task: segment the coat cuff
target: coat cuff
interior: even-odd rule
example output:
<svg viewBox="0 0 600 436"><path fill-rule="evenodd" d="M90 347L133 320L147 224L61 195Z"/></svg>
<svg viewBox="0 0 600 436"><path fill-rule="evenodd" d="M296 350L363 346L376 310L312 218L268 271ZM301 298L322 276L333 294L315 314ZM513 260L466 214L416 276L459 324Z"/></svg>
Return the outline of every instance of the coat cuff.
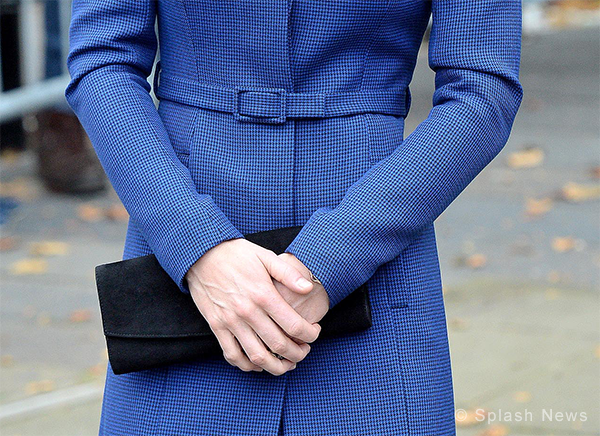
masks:
<svg viewBox="0 0 600 436"><path fill-rule="evenodd" d="M206 196L201 200L199 207L195 209L194 213L185 214L185 217L180 217L172 228L171 234L164 235L161 242L154 252L161 265L178 286L182 292L189 294L190 292L185 275L191 267L205 252L224 241L237 238L244 238L243 234L235 227L210 197Z"/></svg>
<svg viewBox="0 0 600 436"><path fill-rule="evenodd" d="M345 224L336 213L335 209L324 207L314 212L295 238L284 251L294 255L320 280L329 297L329 308L331 309L370 278L377 267L371 268L361 260L360 252L357 248L357 235L353 226Z"/></svg>

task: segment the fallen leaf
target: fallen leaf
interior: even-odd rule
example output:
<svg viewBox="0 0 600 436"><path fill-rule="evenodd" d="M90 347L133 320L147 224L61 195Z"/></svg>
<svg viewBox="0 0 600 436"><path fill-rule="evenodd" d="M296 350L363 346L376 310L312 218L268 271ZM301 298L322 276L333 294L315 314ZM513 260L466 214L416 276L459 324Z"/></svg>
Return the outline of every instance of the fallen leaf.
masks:
<svg viewBox="0 0 600 436"><path fill-rule="evenodd" d="M129 215L127 211L123 205L118 203L116 203L106 208L105 213L106 218L113 221L126 221L129 219Z"/></svg>
<svg viewBox="0 0 600 436"><path fill-rule="evenodd" d="M30 253L31 255L46 256L62 256L67 254L69 250L69 246L67 243L58 241L43 241L39 242L31 243Z"/></svg>
<svg viewBox="0 0 600 436"><path fill-rule="evenodd" d="M590 169L590 173L591 177L598 179L600 179L600 166L595 166Z"/></svg>
<svg viewBox="0 0 600 436"><path fill-rule="evenodd" d="M5 367L12 367L14 364L14 358L12 355L8 354L4 355L3 354L0 358L0 366Z"/></svg>
<svg viewBox="0 0 600 436"><path fill-rule="evenodd" d="M12 236L2 236L4 237L0 237L0 252L3 252L10 251L16 248L18 244L18 239Z"/></svg>
<svg viewBox="0 0 600 436"><path fill-rule="evenodd" d="M103 218L104 214L103 210L100 208L91 204L87 203L79 206L77 213L79 218L84 221L89 222L95 222L99 221Z"/></svg>
<svg viewBox="0 0 600 436"><path fill-rule="evenodd" d="M574 238L570 236L564 237L555 237L552 242L552 248L555 252L562 253L568 252L574 250L578 251L582 251L585 247L585 241Z"/></svg>
<svg viewBox="0 0 600 436"><path fill-rule="evenodd" d="M78 323L87 322L91 320L91 311L88 309L77 309L79 310L75 310L70 314L69 319L69 321L73 323Z"/></svg>
<svg viewBox="0 0 600 436"><path fill-rule="evenodd" d="M27 275L42 274L47 271L47 263L45 259L33 258L27 258L12 263L10 267L11 273L15 275Z"/></svg>
<svg viewBox="0 0 600 436"><path fill-rule="evenodd" d="M547 288L545 292L545 296L546 300L552 301L558 299L560 296L560 292L558 289L552 288Z"/></svg>
<svg viewBox="0 0 600 436"><path fill-rule="evenodd" d="M575 239L571 237L555 237L552 242L552 249L557 252L561 253L570 251L575 248Z"/></svg>
<svg viewBox="0 0 600 436"><path fill-rule="evenodd" d="M460 318L451 318L449 321L449 325L451 329L458 331L463 331L468 329L470 324L467 320Z"/></svg>
<svg viewBox="0 0 600 436"><path fill-rule="evenodd" d="M4 165L8 165L11 166L13 165L20 160L21 156L23 153L19 151L14 150L16 149L6 148L8 149L3 149L0 153L0 159Z"/></svg>
<svg viewBox="0 0 600 436"><path fill-rule="evenodd" d="M515 392L513 396L514 400L519 403L526 403L531 401L532 397L531 393L526 391L518 391L520 392Z"/></svg>
<svg viewBox="0 0 600 436"><path fill-rule="evenodd" d="M487 415L487 411L483 409L479 408L480 409L473 409L465 410L463 409L457 410L455 419L457 427L470 427L481 424L483 422L484 422Z"/></svg>
<svg viewBox="0 0 600 436"><path fill-rule="evenodd" d="M88 372L91 376L96 378L99 377L104 376L106 371L106 364L104 363L98 363L98 364L91 366L93 367L88 368Z"/></svg>
<svg viewBox="0 0 600 436"><path fill-rule="evenodd" d="M475 253L470 255L463 255L457 256L454 260L454 264L458 267L466 267L470 268L475 269L481 268L487 264L487 258L484 254Z"/></svg>
<svg viewBox="0 0 600 436"><path fill-rule="evenodd" d="M549 272L548 277L548 281L551 283L555 284L559 282L561 278L559 272L555 270L553 270Z"/></svg>
<svg viewBox="0 0 600 436"><path fill-rule="evenodd" d="M16 198L20 200L27 201L37 198L40 195L32 185L32 181L23 177L6 182L0 182L0 195L8 197L12 197Z"/></svg>
<svg viewBox="0 0 600 436"><path fill-rule="evenodd" d="M53 391L55 389L55 385L54 381L50 380L43 380L39 381L33 381L26 384L25 390L27 394L32 395L47 392Z"/></svg>
<svg viewBox="0 0 600 436"><path fill-rule="evenodd" d="M599 360L600 358L600 345L599 345L597 346L596 347L595 351L595 355Z"/></svg>
<svg viewBox="0 0 600 436"><path fill-rule="evenodd" d="M507 161L508 166L513 169L524 169L537 167L541 165L544 159L544 152L541 148L537 147L530 146L518 151L510 153L508 156Z"/></svg>
<svg viewBox="0 0 600 436"><path fill-rule="evenodd" d="M558 195L559 198L563 200L576 203L600 199L600 184L581 184L573 182L569 182L563 187Z"/></svg>
<svg viewBox="0 0 600 436"><path fill-rule="evenodd" d="M551 198L546 197L541 199L530 198L526 199L526 203L525 212L526 216L534 218L542 216L552 209L553 203Z"/></svg>
<svg viewBox="0 0 600 436"><path fill-rule="evenodd" d="M538 111L543 108L546 104L545 101L535 97L531 97L524 99L523 104L524 108L531 111Z"/></svg>
<svg viewBox="0 0 600 436"><path fill-rule="evenodd" d="M474 269L478 269L484 267L487 263L487 258L485 255L478 253L471 255L467 257L466 261L466 265L471 268Z"/></svg>
<svg viewBox="0 0 600 436"><path fill-rule="evenodd" d="M37 324L40 326L45 326L50 324L52 320L50 316L47 313L43 312L44 313L40 313L37 317Z"/></svg>
<svg viewBox="0 0 600 436"><path fill-rule="evenodd" d="M509 434L509 428L503 425L494 425L484 430L477 435L480 436L505 436Z"/></svg>

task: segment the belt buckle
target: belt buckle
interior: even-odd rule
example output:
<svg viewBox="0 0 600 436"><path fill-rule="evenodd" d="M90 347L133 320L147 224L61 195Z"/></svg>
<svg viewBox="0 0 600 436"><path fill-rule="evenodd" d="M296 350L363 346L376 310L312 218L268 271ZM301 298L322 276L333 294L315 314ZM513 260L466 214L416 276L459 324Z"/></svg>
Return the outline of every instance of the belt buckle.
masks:
<svg viewBox="0 0 600 436"><path fill-rule="evenodd" d="M234 87L234 108L233 112L234 118L238 121L271 124L283 124L286 120L286 99L287 93L285 89L281 88L248 87L247 87ZM278 115L270 117L257 115L246 115L240 113L240 96L246 92L252 92L270 94L276 94L279 98L278 104L279 110Z"/></svg>

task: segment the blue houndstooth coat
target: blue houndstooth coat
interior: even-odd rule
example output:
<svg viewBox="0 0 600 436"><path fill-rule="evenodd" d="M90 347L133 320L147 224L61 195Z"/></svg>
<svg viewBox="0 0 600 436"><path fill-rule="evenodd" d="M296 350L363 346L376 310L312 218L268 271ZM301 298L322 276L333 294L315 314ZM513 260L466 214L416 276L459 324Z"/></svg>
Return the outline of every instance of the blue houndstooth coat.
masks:
<svg viewBox="0 0 600 436"><path fill-rule="evenodd" d="M117 376L108 368L100 429L103 435L449 435L454 434L453 391L434 220L505 145L522 98L519 79L521 7L519 0L74 0L71 28L71 47L68 62L71 78L65 95L84 126L111 181L130 216L123 258L153 253L183 292L189 292L183 275L202 254L220 242L252 232L293 225L305 225L286 251L295 254L323 283L333 307L358 286L367 282L373 309L373 327L361 333L317 341L306 359L284 376L241 371L220 358ZM404 139L404 119L410 105L409 85L422 38L430 17L429 65L436 73L433 107L426 120ZM156 109L148 80L160 41L161 70L153 90L161 101Z"/></svg>

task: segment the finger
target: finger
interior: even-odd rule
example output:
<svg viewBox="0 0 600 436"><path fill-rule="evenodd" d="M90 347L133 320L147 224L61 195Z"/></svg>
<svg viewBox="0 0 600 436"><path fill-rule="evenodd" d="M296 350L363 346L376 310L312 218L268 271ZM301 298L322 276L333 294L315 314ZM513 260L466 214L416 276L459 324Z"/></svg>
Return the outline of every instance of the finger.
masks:
<svg viewBox="0 0 600 436"><path fill-rule="evenodd" d="M300 345L295 342L283 332L279 326L264 312L261 315L253 317L247 321L250 326L260 338L270 351L276 353L293 362L298 362L304 359L310 350L310 346L305 343Z"/></svg>
<svg viewBox="0 0 600 436"><path fill-rule="evenodd" d="M275 279L283 284L293 291L302 294L307 294L313 290L313 283L304 277L300 271L278 256L273 251L264 250L259 252L259 257L270 275Z"/></svg>
<svg viewBox="0 0 600 436"><path fill-rule="evenodd" d="M232 332L239 342L251 362L256 365L266 370L273 375L281 375L289 370L296 364L287 360L281 360L274 356L265 346L249 325L244 323L239 323Z"/></svg>
<svg viewBox="0 0 600 436"><path fill-rule="evenodd" d="M243 371L247 372L252 371L263 371L263 368L251 362L243 351L240 344L229 330L223 329L225 330L218 330L214 331L215 334L223 351L223 355L226 361L232 365L238 367Z"/></svg>
<svg viewBox="0 0 600 436"><path fill-rule="evenodd" d="M318 337L322 327L317 323L311 323L305 319L284 300L278 292L274 297L263 305L263 309L290 337L295 338L307 343L314 342Z"/></svg>

